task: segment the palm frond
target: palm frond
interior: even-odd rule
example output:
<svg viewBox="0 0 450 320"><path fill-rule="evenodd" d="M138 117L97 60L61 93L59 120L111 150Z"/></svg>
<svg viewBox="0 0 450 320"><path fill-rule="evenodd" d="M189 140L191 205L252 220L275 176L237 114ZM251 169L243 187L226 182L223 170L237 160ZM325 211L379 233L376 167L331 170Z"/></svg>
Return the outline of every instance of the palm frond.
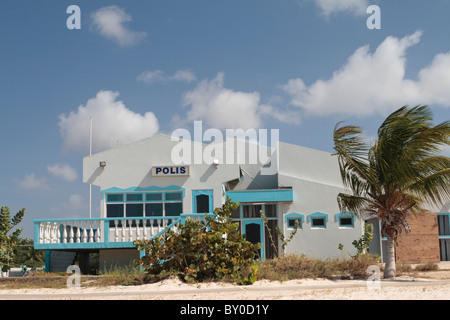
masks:
<svg viewBox="0 0 450 320"><path fill-rule="evenodd" d="M417 106L410 109L404 106L389 116L380 127L378 131L378 140L377 147L375 151L379 164L381 182L393 188L401 188L408 185L424 172L419 169L423 168L422 164L424 160L435 155L439 151L442 144L448 144L450 135L450 122L447 121L433 127L431 112L427 106Z"/></svg>
<svg viewBox="0 0 450 320"><path fill-rule="evenodd" d="M345 126L339 127L341 123L339 123L335 126L333 134L335 155L337 155L342 179L345 186L350 188L356 195L361 195L368 191L375 182L373 176L371 176L369 164L367 158L369 147L362 137L362 128L355 126Z"/></svg>
<svg viewBox="0 0 450 320"><path fill-rule="evenodd" d="M343 193L339 193L337 197L338 206L339 206L341 212L348 211L354 213L358 216L361 217L363 213L367 213L368 212L367 208L370 203L370 201L367 197L351 195Z"/></svg>

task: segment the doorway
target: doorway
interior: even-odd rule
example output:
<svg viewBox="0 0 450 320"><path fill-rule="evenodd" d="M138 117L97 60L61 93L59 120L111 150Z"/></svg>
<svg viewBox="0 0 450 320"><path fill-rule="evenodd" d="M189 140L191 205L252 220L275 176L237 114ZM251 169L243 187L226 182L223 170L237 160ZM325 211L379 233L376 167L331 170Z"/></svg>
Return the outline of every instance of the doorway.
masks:
<svg viewBox="0 0 450 320"><path fill-rule="evenodd" d="M246 236L246 240L254 244L259 243L261 244L261 247L257 252L261 260L264 260L264 226L263 221L259 219L260 220L243 220L242 223L242 231Z"/></svg>

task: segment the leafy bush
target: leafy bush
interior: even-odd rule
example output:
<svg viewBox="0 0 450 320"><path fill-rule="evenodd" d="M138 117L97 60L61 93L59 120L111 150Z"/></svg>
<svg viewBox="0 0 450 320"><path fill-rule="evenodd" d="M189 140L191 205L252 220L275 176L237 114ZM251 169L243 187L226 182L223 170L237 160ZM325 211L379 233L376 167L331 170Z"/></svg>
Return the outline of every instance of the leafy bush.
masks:
<svg viewBox="0 0 450 320"><path fill-rule="evenodd" d="M9 270L10 266L13 262L14 254L15 256L14 248L19 242L19 237L22 229L18 228L10 234L11 230L21 222L23 217L25 213L25 209L22 209L11 218L10 213L10 208L1 205L0 216L0 265L2 265L2 271L5 272Z"/></svg>
<svg viewBox="0 0 450 320"><path fill-rule="evenodd" d="M133 242L139 250L145 251L145 255L139 261L147 274L153 276L169 272L180 275L188 282L200 282L206 280L224 279L229 278L240 284L251 284L256 281L257 269L255 258L256 251L260 248L260 244L253 244L242 237L239 228L239 224L232 221L231 214L238 207L240 203L232 203L228 197L226 203L220 208L214 209L214 216L205 215L202 220L186 219L185 223L178 226L177 231L169 230L162 235L150 240L142 240Z"/></svg>

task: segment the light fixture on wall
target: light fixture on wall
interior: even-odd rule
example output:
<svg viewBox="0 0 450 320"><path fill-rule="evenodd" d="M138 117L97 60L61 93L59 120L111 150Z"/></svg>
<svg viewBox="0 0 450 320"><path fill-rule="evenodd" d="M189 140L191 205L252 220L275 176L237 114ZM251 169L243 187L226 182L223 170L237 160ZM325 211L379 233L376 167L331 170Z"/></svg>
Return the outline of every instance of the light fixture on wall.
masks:
<svg viewBox="0 0 450 320"><path fill-rule="evenodd" d="M218 168L219 163L219 159L215 158L213 161L213 163L216 169Z"/></svg>
<svg viewBox="0 0 450 320"><path fill-rule="evenodd" d="M106 161L100 161L99 166L100 164L100 167L104 168L106 165Z"/></svg>

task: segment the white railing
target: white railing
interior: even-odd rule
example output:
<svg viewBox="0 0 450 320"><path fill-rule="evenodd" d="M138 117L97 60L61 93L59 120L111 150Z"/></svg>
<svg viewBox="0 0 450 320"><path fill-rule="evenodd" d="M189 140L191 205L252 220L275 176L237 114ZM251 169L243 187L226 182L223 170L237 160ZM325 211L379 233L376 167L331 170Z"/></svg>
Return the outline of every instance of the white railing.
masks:
<svg viewBox="0 0 450 320"><path fill-rule="evenodd" d="M41 245L46 245L46 247L54 247L67 244L72 247L77 247L77 243L81 247L89 247L89 244L100 243L117 243L132 242L136 240L148 240L156 236L161 234L170 228L176 231L178 223L183 223L186 218L202 219L205 214L183 214L177 217L150 217L128 218L101 218L79 219L45 219L35 220L35 247ZM55 246L50 245L55 243Z"/></svg>
<svg viewBox="0 0 450 320"><path fill-rule="evenodd" d="M54 243L86 243L101 242L104 240L103 235L104 222L101 220L64 220L60 221L43 221L39 222L39 243L43 244Z"/></svg>

